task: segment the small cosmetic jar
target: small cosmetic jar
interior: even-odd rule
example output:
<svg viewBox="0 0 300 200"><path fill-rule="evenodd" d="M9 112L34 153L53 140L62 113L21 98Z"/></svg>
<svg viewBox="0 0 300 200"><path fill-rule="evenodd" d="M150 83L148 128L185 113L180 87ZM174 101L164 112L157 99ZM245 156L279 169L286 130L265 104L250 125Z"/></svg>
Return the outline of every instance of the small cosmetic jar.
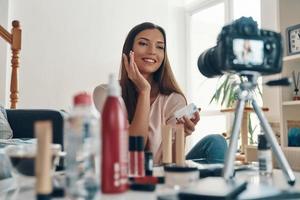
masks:
<svg viewBox="0 0 300 200"><path fill-rule="evenodd" d="M173 187L176 189L185 188L190 186L195 183L199 180L199 169L194 167L188 167L170 166L166 166L164 167L165 177L165 184L168 186Z"/></svg>

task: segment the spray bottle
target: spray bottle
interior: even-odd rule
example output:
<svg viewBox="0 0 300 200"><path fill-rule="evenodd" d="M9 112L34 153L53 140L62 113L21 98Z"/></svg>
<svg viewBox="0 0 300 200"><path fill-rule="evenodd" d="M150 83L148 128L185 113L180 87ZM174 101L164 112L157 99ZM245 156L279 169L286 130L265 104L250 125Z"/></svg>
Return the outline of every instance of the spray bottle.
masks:
<svg viewBox="0 0 300 200"><path fill-rule="evenodd" d="M101 185L103 193L118 193L125 192L128 187L128 169L128 126L127 113L125 105L121 96L121 88L115 76L111 74L109 77L108 96L104 104L102 115L102 178Z"/></svg>

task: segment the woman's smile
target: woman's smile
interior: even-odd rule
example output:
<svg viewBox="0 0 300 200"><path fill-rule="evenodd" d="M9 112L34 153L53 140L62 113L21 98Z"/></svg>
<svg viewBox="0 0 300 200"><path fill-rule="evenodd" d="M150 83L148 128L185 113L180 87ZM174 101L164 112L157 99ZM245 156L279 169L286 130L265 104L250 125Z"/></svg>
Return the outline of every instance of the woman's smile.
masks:
<svg viewBox="0 0 300 200"><path fill-rule="evenodd" d="M159 30L155 29L148 29L139 33L136 37L134 41L133 49L134 53L134 59L137 66L141 73L145 75L146 74L150 75L157 71L160 67L164 59L164 54L165 49L164 38L162 34Z"/></svg>

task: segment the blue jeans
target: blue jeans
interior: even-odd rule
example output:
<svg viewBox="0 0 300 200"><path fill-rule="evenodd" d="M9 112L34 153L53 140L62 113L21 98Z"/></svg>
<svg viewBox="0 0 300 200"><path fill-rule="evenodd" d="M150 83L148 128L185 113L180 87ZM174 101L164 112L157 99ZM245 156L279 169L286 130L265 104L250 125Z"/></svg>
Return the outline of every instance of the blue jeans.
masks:
<svg viewBox="0 0 300 200"><path fill-rule="evenodd" d="M224 137L218 134L212 134L206 136L197 143L189 152L186 156L187 161L188 160L194 160L201 163L222 163L224 162L224 158L227 151L227 143Z"/></svg>

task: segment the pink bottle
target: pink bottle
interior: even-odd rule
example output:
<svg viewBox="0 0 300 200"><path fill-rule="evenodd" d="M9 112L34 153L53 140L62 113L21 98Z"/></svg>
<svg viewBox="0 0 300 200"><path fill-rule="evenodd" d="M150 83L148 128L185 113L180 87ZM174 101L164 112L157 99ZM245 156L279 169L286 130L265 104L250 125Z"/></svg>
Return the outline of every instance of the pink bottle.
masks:
<svg viewBox="0 0 300 200"><path fill-rule="evenodd" d="M121 96L121 88L115 76L111 74L109 77L108 96L104 105L102 115L102 172L101 185L103 193L120 193L126 191L128 188L128 144L128 127L127 112L123 100Z"/></svg>

